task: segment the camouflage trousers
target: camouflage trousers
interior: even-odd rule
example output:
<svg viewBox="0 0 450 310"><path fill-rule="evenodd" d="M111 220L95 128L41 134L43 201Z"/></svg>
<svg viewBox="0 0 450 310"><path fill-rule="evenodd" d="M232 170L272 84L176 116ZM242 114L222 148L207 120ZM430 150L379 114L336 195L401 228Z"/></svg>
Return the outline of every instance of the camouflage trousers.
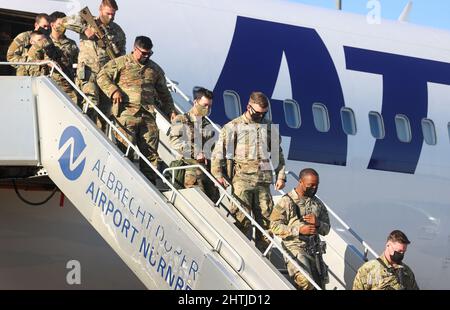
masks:
<svg viewBox="0 0 450 310"><path fill-rule="evenodd" d="M320 285L320 281L318 272L315 263L315 259L304 251L304 249L297 247L293 248L289 248L288 251L296 261L310 276L314 281ZM314 287L300 271L290 262L286 259L288 272L293 279L296 285L298 290L311 290L315 289Z"/></svg>
<svg viewBox="0 0 450 310"><path fill-rule="evenodd" d="M76 82L81 91L89 98L91 102L101 110L107 117L111 117L111 109L112 105L111 101L100 89L96 81L97 73L93 72L86 66L84 70L84 74L82 80L78 72ZM104 132L106 132L107 124L98 114L92 107L88 107L87 114L91 120L95 123L97 127ZM80 109L86 104L86 100L82 99L80 105Z"/></svg>
<svg viewBox="0 0 450 310"><path fill-rule="evenodd" d="M197 187L201 190L209 197L211 201L216 202L219 198L219 192L214 184L204 173L201 169L197 168L192 168L190 169L186 169L185 173L184 184L184 188L190 188ZM183 159L187 165L198 165L197 161L193 159Z"/></svg>
<svg viewBox="0 0 450 310"><path fill-rule="evenodd" d="M159 141L159 130L156 123L155 116L147 112L140 111L136 114L132 114L128 110L124 110L117 120L119 130L135 145L137 145L140 151L152 164L155 168L159 166L159 156L157 152ZM156 178L156 173L140 158L139 163L141 172L151 181L155 184ZM128 146L122 138L117 134L115 134L118 146L125 154ZM134 155L131 150L128 156L132 161Z"/></svg>
<svg viewBox="0 0 450 310"><path fill-rule="evenodd" d="M252 183L241 180L233 180L233 194L238 200L248 213L252 214L258 224L269 233L270 224L270 220L269 218L273 208L273 202L270 190L270 184L264 183L250 184ZM235 215L237 222L236 224L241 231L248 236L252 231L252 226L250 221L236 206L232 206L231 213ZM255 240L255 244L258 249L263 252L268 247L269 242L265 236L258 230L256 230Z"/></svg>
<svg viewBox="0 0 450 310"><path fill-rule="evenodd" d="M61 89L62 90L67 94L74 104L77 104L78 102L78 97L77 93L74 89L63 77L58 75L57 77L55 73L54 74L53 79Z"/></svg>

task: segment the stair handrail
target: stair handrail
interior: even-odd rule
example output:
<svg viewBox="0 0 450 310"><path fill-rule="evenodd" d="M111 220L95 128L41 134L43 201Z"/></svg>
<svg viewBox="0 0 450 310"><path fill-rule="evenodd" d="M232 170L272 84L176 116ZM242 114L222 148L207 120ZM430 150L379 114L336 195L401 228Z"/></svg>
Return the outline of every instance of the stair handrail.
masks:
<svg viewBox="0 0 450 310"><path fill-rule="evenodd" d="M182 193L177 190L165 177L162 173L160 173L140 151L138 147L132 143L98 107L93 103L62 70L55 62L46 60L38 63L29 62L0 62L0 65L18 65L35 66L50 65L52 69L51 74L56 70L74 89L78 93L85 99L87 103L83 108L83 113L86 114L89 106L94 109L103 120L109 125L110 131L113 130L128 144L127 150L124 155L126 157L132 149L138 157L144 161L163 181L175 194L181 198L183 202L187 204L206 226L214 232L219 240L218 244L213 249L217 251L218 245L223 244L227 245L236 255L242 262L242 258L239 254L201 214L197 210ZM316 289L320 290L322 289L297 263L253 218L240 204L235 198L229 195L225 188L220 185L211 174L202 167L198 165L213 181L219 189L223 190L229 198L261 233L271 242L263 254L263 256L267 256L271 248L275 246L294 266L298 270L299 270ZM168 83L181 94L184 99L190 100L170 79L167 79ZM214 124L220 133L220 128L210 120L211 124ZM181 108L177 107L181 113ZM243 261L240 266L243 267ZM175 169L180 167L172 167Z"/></svg>
<svg viewBox="0 0 450 310"><path fill-rule="evenodd" d="M316 289L320 290L322 289L311 277L291 256L288 252L284 250L282 246L263 229L255 219L242 207L240 203L233 195L229 194L225 188L213 177L207 169L201 165L190 165L174 167L170 167L164 170L163 174L170 171L174 171L181 170L197 168L202 170L202 171L214 184L222 193L219 199L215 204L218 207L225 196L234 204L238 207L238 208L252 224L254 226L270 241L268 248L264 251L263 256L267 256L271 248L276 247L294 266L298 270L299 270ZM172 173L172 179L174 182L174 173Z"/></svg>
<svg viewBox="0 0 450 310"><path fill-rule="evenodd" d="M224 194L220 196L219 200L215 204L217 207L226 195L238 208L250 222L268 238L271 242L268 248L263 254L265 257L269 253L270 249L275 245L282 254L287 257L290 262L310 281L317 290L322 288L300 267L280 245L273 239L265 231L241 205L235 198L234 196L229 194L226 190L203 166L199 165L191 165L187 166L175 167L168 168L163 171L163 174L170 171L182 170L197 167L201 169L208 177ZM179 94L187 102L192 105L192 101L190 99L171 79L166 76L166 81L170 88L175 92ZM206 118L212 125L220 134L221 128L207 116ZM184 111L174 102L176 108L180 113L184 113ZM174 174L172 172L172 178L174 178Z"/></svg>
<svg viewBox="0 0 450 310"><path fill-rule="evenodd" d="M327 210L353 237L363 246L364 250L364 256L363 258L366 262L368 259L368 252L369 252L376 258L379 256L365 240L350 227L342 218L338 216L336 212L328 205L317 195L316 196L324 205L327 209ZM299 176L291 171L286 171L286 175L289 176L293 177L296 181L300 181ZM287 194L282 190L277 191L282 194L283 195Z"/></svg>
<svg viewBox="0 0 450 310"><path fill-rule="evenodd" d="M189 206L196 216L215 234L218 239L217 245L212 245L214 250L218 252L222 244L226 245L241 262L240 269L236 271L238 272L242 271L243 266L243 259L239 254L221 235L188 200L184 195L171 184L158 169L154 167L146 157L142 154L137 146L132 144L132 142L120 131L110 119L106 117L102 111L93 103L62 70L56 63L48 60L36 63L29 62L0 62L0 65L18 65L35 66L50 65L61 74L62 77L85 99L87 103L83 109L83 113L86 114L88 108L90 105L109 126L110 130L114 130L123 140L128 145L126 153L124 155L125 158L132 148L135 153L141 159L154 171L157 176L161 178L166 185L170 188L175 195L179 196L184 203Z"/></svg>

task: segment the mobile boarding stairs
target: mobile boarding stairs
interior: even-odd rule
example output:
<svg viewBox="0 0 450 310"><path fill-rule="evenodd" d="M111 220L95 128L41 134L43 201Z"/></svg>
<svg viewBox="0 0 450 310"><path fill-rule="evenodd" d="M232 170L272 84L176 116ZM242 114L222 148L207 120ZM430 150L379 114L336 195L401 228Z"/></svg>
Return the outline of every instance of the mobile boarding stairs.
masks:
<svg viewBox="0 0 450 310"><path fill-rule="evenodd" d="M289 259L319 290L320 288L289 255L282 246L280 240L275 240L261 228L230 193L216 182L209 173L204 171L220 189L220 200L213 202L197 188L177 190L169 179L153 167L141 153L79 90L60 69L54 66L109 125L108 136L100 131L86 115L87 105L82 112L49 77L20 77L0 76L0 92L3 98L0 103L0 167L43 167L48 176L143 283L148 289L173 289L177 290L202 289L294 289L283 262ZM327 243L327 251L323 258L329 267L329 280L326 289L350 289L357 269L367 258L369 253L376 257L375 252L343 221L327 206L332 222L332 230L324 239ZM248 238L237 229L228 211L231 203L235 204L272 243L265 253L261 253ZM168 190L162 192L144 177L134 163L125 157L131 151L142 158L161 178ZM168 165L177 156L170 147L167 135L170 124L161 114L157 112L157 122L160 129L160 146L158 150L163 161ZM167 80L178 109L182 112L181 106L189 107L190 100L175 84ZM123 154L108 137L112 137L114 132L128 143L127 154ZM282 196L274 197L275 202Z"/></svg>

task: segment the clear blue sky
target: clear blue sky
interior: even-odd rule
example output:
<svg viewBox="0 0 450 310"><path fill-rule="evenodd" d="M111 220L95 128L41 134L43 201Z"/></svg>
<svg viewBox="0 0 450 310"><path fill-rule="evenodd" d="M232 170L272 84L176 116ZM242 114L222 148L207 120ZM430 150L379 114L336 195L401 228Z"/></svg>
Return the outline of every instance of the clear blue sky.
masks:
<svg viewBox="0 0 450 310"><path fill-rule="evenodd" d="M423 25L450 30L450 0L413 0L413 8L410 17L410 22ZM381 14L383 19L398 19L403 9L409 1L407 0L379 0L381 4ZM366 7L368 0L342 0L343 6L343 10L349 12L366 15L369 11ZM330 8L336 8L336 0L291 0L289 1Z"/></svg>

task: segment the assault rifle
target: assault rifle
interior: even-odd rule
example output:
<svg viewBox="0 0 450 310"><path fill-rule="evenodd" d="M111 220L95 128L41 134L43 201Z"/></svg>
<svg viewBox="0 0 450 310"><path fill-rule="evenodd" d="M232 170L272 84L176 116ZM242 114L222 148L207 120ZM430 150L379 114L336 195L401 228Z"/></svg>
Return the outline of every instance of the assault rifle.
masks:
<svg viewBox="0 0 450 310"><path fill-rule="evenodd" d="M322 289L324 289L326 284L329 282L328 273L328 267L323 260L323 256L326 252L326 243L323 241L321 241L319 235L312 235L310 236L303 236L308 238L305 249L307 253L313 257L315 261L317 271L321 283L319 283Z"/></svg>
<svg viewBox="0 0 450 310"><path fill-rule="evenodd" d="M106 27L102 23L98 23L93 16L90 11L88 7L86 7L80 11L80 16L94 32L96 37L98 38L98 46L106 51L111 60L115 59L120 53L118 47L111 41L112 37Z"/></svg>
<svg viewBox="0 0 450 310"><path fill-rule="evenodd" d="M88 7L86 7L80 11L80 16L94 31L95 35L98 39L97 43L100 48L104 49L111 60L114 60L120 53L120 51L116 45L112 40L112 36L109 32L107 28L101 22L97 22L91 13ZM115 117L119 116L119 104L113 104L112 107L111 112Z"/></svg>

